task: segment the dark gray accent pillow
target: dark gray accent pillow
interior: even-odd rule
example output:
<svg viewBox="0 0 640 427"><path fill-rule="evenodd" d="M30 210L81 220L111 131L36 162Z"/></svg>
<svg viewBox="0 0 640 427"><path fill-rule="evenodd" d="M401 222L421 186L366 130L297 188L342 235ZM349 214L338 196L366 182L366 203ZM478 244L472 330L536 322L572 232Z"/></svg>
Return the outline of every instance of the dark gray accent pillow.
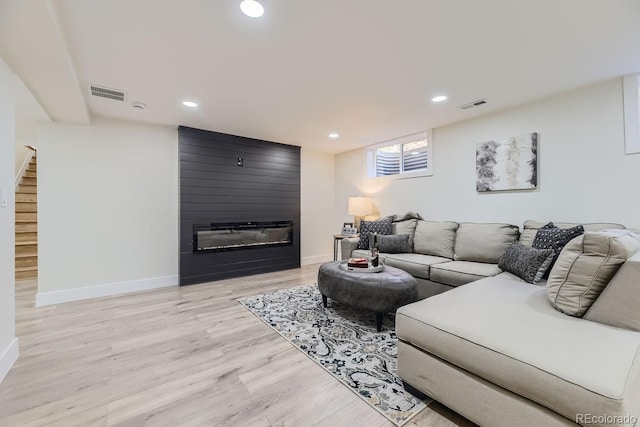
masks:
<svg viewBox="0 0 640 427"><path fill-rule="evenodd" d="M551 249L556 253L549 268L543 277L548 278L551 268L556 261L560 253L566 244L574 238L584 234L584 227L580 225L571 228L563 229L555 227L552 222L538 230L531 247L538 249Z"/></svg>
<svg viewBox="0 0 640 427"><path fill-rule="evenodd" d="M379 220L374 221L370 221L362 220L360 223L360 240L358 244L358 249L369 249L369 233L376 233L379 235L388 235L392 234L392 222L390 218L384 218Z"/></svg>
<svg viewBox="0 0 640 427"><path fill-rule="evenodd" d="M538 249L522 245L521 243L516 242L509 246L499 261L498 265L502 270L507 271L521 278L528 283L536 284L542 279L543 275L550 267L555 255L554 249Z"/></svg>
<svg viewBox="0 0 640 427"><path fill-rule="evenodd" d="M378 235L377 238L378 248L379 252L384 253L412 253L412 236L409 234L399 234L397 235ZM370 233L370 242L373 238L373 233Z"/></svg>

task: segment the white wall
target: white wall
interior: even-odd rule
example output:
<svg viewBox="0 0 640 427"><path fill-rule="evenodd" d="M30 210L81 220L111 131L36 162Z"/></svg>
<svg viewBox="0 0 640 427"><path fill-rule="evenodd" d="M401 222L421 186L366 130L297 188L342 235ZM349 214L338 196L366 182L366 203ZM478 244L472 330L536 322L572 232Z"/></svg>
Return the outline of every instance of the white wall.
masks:
<svg viewBox="0 0 640 427"><path fill-rule="evenodd" d="M492 115L440 128L434 129L434 173L432 177L386 181L369 180L365 178L365 159L363 149L336 155L336 224L350 218L346 213L346 197L359 194L371 194L382 215L416 210L427 219L490 222L506 222L520 225L527 219L579 222L617 222L634 227L640 227L640 198L635 187L640 180L640 155L624 155L622 79L615 79ZM532 132L539 132L539 187L533 191L484 193L480 194L475 191L475 143Z"/></svg>
<svg viewBox="0 0 640 427"><path fill-rule="evenodd" d="M334 155L314 152L302 148L301 153L301 264L305 265L327 261L333 259L333 242L332 235L338 233L339 229L335 227L334 207L335 195L335 172Z"/></svg>
<svg viewBox="0 0 640 427"><path fill-rule="evenodd" d="M5 207L0 204L0 381L2 380L15 361L18 355L18 344L15 334L15 230L14 222L15 218L14 167L15 148L14 144L15 136L15 113L14 78L13 73L0 57L0 190L6 195L7 203Z"/></svg>
<svg viewBox="0 0 640 427"><path fill-rule="evenodd" d="M41 305L130 291L177 284L178 266L178 149L177 128L95 118L90 126L53 124L42 126L38 133L38 156L39 286L36 304Z"/></svg>
<svg viewBox="0 0 640 427"><path fill-rule="evenodd" d="M16 106L15 143L15 170L16 178L20 171L32 151L25 146L35 146L36 142L36 133L38 124L51 122L50 118L18 76L14 76Z"/></svg>

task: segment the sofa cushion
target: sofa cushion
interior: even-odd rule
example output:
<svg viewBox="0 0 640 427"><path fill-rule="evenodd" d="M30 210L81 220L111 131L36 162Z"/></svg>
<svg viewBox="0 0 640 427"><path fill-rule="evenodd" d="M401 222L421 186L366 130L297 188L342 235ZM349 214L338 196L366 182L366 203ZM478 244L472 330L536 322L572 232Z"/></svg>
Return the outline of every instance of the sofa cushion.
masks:
<svg viewBox="0 0 640 427"><path fill-rule="evenodd" d="M614 223L587 223L581 224L575 223L553 222L554 226L562 229L574 227L578 225L582 225L585 231L601 231L607 229L624 229L626 226ZM538 230L548 223L530 220L526 220L523 225L523 230L519 239L520 243L527 246L531 246Z"/></svg>
<svg viewBox="0 0 640 427"><path fill-rule="evenodd" d="M410 234L394 234L392 235L377 235L376 237L379 252L392 253L412 253L412 239ZM374 234L370 233L369 241L372 241Z"/></svg>
<svg viewBox="0 0 640 427"><path fill-rule="evenodd" d="M518 239L519 231L518 227L510 224L472 223L461 223L458 228L456 234L453 259L457 261L470 261L497 264L500 258L508 247Z"/></svg>
<svg viewBox="0 0 640 427"><path fill-rule="evenodd" d="M396 314L396 333L398 338L505 389L538 403L572 420L580 413L618 415L636 415L640 410L640 334L564 315L551 308L544 288L537 286L494 277L478 281L400 308Z"/></svg>
<svg viewBox="0 0 640 427"><path fill-rule="evenodd" d="M620 268L584 316L583 318L589 320L618 327L636 331L640 331L640 286L638 282L640 277L640 252L626 261Z"/></svg>
<svg viewBox="0 0 640 427"><path fill-rule="evenodd" d="M454 244L456 236L456 231L459 225L455 222L438 222L421 220L417 222L414 237L414 251L421 254L437 256L452 259L454 251Z"/></svg>
<svg viewBox="0 0 640 427"><path fill-rule="evenodd" d="M358 245L358 249L369 249L369 233L375 233L383 235L388 235L392 234L392 224L391 219L387 218L383 218L375 221L369 221L363 220L360 224L360 240Z"/></svg>
<svg viewBox="0 0 640 427"><path fill-rule="evenodd" d="M415 231L418 221L417 219L410 219L392 223L392 234L407 234L414 235Z"/></svg>
<svg viewBox="0 0 640 427"><path fill-rule="evenodd" d="M403 253L401 254L384 254L384 260L385 264L401 269L416 277L426 279L430 278L430 265L451 261L447 258L413 253Z"/></svg>
<svg viewBox="0 0 640 427"><path fill-rule="evenodd" d="M640 241L633 237L631 232L623 230L606 232L588 232L574 239L565 246L551 272L547 284L549 298L553 306L558 310L568 315L580 317L584 315L623 263L640 249Z"/></svg>
<svg viewBox="0 0 640 427"><path fill-rule="evenodd" d="M491 264L463 261L451 261L449 262L436 264L431 266L430 275L430 280L453 286L459 286L481 279L499 274L502 270L495 264Z"/></svg>
<svg viewBox="0 0 640 427"><path fill-rule="evenodd" d="M510 272L523 279L528 283L537 284L549 267L556 253L551 249L537 249L523 245L516 241L506 250L504 255L500 259L498 265L502 270Z"/></svg>

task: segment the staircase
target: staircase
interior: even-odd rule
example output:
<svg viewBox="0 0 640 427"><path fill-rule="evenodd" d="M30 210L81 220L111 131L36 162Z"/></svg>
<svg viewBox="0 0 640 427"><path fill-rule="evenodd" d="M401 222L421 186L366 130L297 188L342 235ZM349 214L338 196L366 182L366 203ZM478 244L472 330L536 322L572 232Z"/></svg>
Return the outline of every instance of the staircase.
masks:
<svg viewBox="0 0 640 427"><path fill-rule="evenodd" d="M34 154L21 180L15 195L15 277L16 280L37 278L37 167L36 158Z"/></svg>

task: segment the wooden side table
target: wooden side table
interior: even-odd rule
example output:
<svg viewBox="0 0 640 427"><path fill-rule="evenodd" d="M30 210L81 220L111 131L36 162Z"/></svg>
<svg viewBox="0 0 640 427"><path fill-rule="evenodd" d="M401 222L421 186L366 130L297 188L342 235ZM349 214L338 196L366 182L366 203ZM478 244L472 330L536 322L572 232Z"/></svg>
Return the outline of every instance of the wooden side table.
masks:
<svg viewBox="0 0 640 427"><path fill-rule="evenodd" d="M348 235L336 234L332 237L334 237L334 258L333 256L334 261L338 260L338 242L342 240L342 239L354 237L359 237L359 234L353 235Z"/></svg>

